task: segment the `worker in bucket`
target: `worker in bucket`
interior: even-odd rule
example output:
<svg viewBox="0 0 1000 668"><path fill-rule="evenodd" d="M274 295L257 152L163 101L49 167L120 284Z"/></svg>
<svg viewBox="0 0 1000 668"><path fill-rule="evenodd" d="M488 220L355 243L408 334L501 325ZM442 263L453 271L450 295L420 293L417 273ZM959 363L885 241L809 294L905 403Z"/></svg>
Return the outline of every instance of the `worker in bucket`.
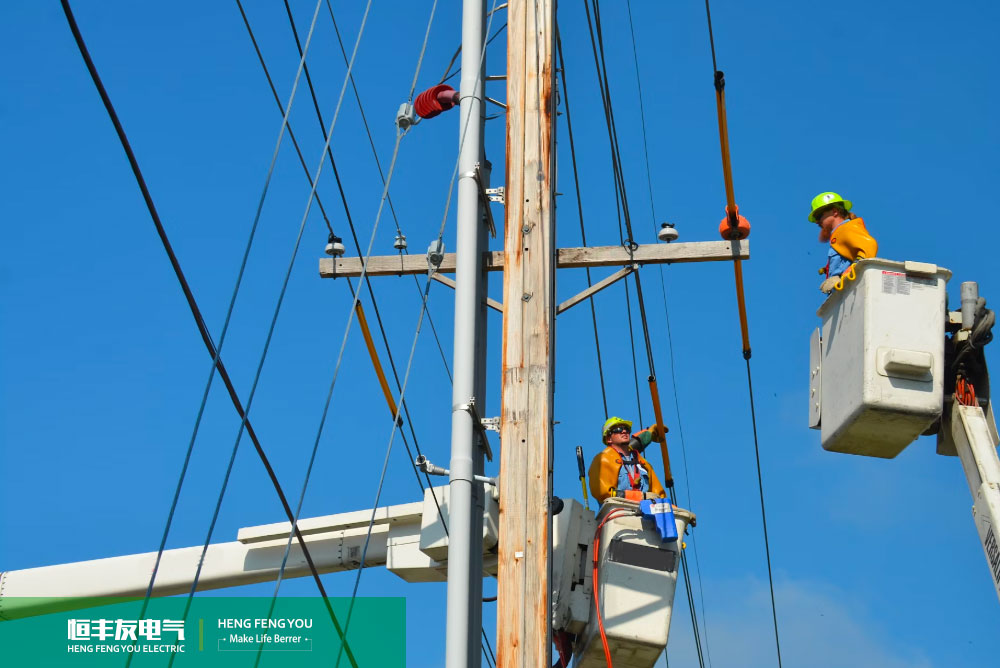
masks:
<svg viewBox="0 0 1000 668"><path fill-rule="evenodd" d="M820 287L821 292L828 294L833 291L853 263L860 259L875 257L878 249L877 241L869 234L862 219L851 212L852 202L845 199L835 192L823 192L813 198L808 220L820 226L819 241L830 244L826 265L818 272L826 276Z"/></svg>
<svg viewBox="0 0 1000 668"><path fill-rule="evenodd" d="M635 434L631 434L632 422L618 417L610 417L604 424L602 430L602 440L607 447L593 459L589 468L589 483L591 494L600 503L609 497L620 497L640 501L648 495L664 498L666 494L650 463L640 455L643 449L659 435L658 431L662 427L654 426Z"/></svg>

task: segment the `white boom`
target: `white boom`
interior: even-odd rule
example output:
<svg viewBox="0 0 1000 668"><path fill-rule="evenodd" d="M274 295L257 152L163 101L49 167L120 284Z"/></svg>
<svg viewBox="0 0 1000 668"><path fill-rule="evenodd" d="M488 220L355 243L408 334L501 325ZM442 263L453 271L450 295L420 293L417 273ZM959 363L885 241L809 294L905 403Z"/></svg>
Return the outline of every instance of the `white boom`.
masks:
<svg viewBox="0 0 1000 668"><path fill-rule="evenodd" d="M418 502L305 519L297 523L320 574L361 568L361 555L370 520L374 519L364 566L384 566L409 582L445 581L448 540L441 517L448 522L448 487L426 489L423 502ZM0 573L0 618L11 619L41 614L58 609L72 609L72 599L79 598L81 607L95 604L82 597L115 597L144 596L157 554L151 552ZM284 522L239 529L237 541L208 545L196 589L207 590L276 580L292 526ZM167 550L163 553L153 590L155 596L183 595L191 590L202 546ZM496 574L496 557L489 558L497 540L498 502L487 486L483 525L484 574ZM293 539L283 578L302 577L311 574L297 542Z"/></svg>
<svg viewBox="0 0 1000 668"><path fill-rule="evenodd" d="M997 454L996 428L991 431L987 416L979 406L964 406L955 401L951 415L951 434L955 448L961 461L974 502L973 517L997 594L1000 598L1000 548L997 534L1000 529L1000 461Z"/></svg>
<svg viewBox="0 0 1000 668"><path fill-rule="evenodd" d="M635 503L613 498L605 502L596 517L575 500L565 500L562 510L552 517L553 545L551 627L577 637L573 651L578 665L588 668L606 665L593 598L593 541L598 522L613 510L625 510L625 515L609 520L601 530L598 575L598 597L609 650L617 668L651 668L667 644L682 541L662 542L658 531L638 516ZM139 597L145 594L157 553L153 552L0 573L0 619L15 619L94 605L93 597ZM449 487L426 489L424 501L376 508L364 567L383 566L408 582L445 581L448 557L448 537L444 529L449 517ZM276 580L288 540L291 524L284 522L239 529L236 541L209 545L196 589L207 590ZM299 520L299 526L319 573L357 570L373 510L363 510ZM191 590L202 546L165 550L152 593L157 596L182 595ZM482 535L483 575L497 575L498 506L495 488L484 483L485 504ZM297 542L293 541L283 578L309 576L310 572ZM695 517L685 509L673 508L677 534L682 537Z"/></svg>

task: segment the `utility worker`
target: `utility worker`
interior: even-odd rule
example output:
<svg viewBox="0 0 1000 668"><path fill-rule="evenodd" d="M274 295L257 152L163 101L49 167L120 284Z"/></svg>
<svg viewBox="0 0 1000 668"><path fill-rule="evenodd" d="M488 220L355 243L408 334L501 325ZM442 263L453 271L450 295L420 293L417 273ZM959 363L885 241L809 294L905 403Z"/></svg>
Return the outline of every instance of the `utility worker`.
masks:
<svg viewBox="0 0 1000 668"><path fill-rule="evenodd" d="M630 434L633 422L612 416L603 424L602 439L607 447L593 459L589 468L589 481L591 494L600 503L609 497L615 496L640 500L648 493L664 498L666 494L651 465L640 453L658 434L660 427L655 425L641 432Z"/></svg>
<svg viewBox="0 0 1000 668"><path fill-rule="evenodd" d="M877 241L869 234L862 219L851 212L852 202L844 199L836 192L824 192L813 198L811 212L807 220L820 225L819 242L830 244L826 266L820 269L819 273L826 276L820 287L821 292L828 294L832 292L843 274L859 259L875 257L878 249Z"/></svg>

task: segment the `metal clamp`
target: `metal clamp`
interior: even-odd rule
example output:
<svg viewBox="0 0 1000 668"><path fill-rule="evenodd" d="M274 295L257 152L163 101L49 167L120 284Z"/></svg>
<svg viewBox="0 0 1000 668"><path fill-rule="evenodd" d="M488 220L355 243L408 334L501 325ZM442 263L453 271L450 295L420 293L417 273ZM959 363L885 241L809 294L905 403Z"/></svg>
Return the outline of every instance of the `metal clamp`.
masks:
<svg viewBox="0 0 1000 668"><path fill-rule="evenodd" d="M490 195L490 192L498 190L503 191L503 188L493 189L487 188L488 183L485 182L480 164L476 163L474 170L468 174L475 179L477 184L480 198L484 211L488 228L492 237L496 239L496 228L495 223L490 206L490 202L495 201L503 202L502 193L499 201Z"/></svg>
<svg viewBox="0 0 1000 668"><path fill-rule="evenodd" d="M473 424L480 437L482 446L488 461L493 461L493 453L487 437L484 421L479 415L475 405L475 398L471 397L467 403L457 406L456 409L465 411L469 413L473 420ZM500 418L496 418L498 424Z"/></svg>
<svg viewBox="0 0 1000 668"><path fill-rule="evenodd" d="M439 268L444 257L445 247L443 241L439 238L431 242L428 248L427 255L428 273L433 274Z"/></svg>
<svg viewBox="0 0 1000 668"><path fill-rule="evenodd" d="M415 467L429 475L444 476L450 476L450 470L433 464L423 455L419 455L414 463ZM473 479L478 482L488 484L494 487L498 487L497 478L478 475L474 475Z"/></svg>

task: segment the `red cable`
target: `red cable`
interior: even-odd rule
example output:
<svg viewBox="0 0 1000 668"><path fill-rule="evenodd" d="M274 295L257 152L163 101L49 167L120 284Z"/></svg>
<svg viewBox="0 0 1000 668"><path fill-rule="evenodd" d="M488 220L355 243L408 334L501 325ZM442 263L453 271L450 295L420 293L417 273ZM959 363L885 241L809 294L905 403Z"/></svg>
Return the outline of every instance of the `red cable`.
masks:
<svg viewBox="0 0 1000 668"><path fill-rule="evenodd" d="M977 401L974 388L972 384L962 378L959 378L956 383L955 397L961 405L969 406L973 406L977 405Z"/></svg>
<svg viewBox="0 0 1000 668"><path fill-rule="evenodd" d="M613 668L611 656L601 615L598 592L598 566L599 556L600 534L602 527L610 520L627 515L629 512L623 509L616 509L609 512L607 516L600 522L595 532L593 546L593 561L592 584L595 609L605 656L608 668Z"/></svg>

